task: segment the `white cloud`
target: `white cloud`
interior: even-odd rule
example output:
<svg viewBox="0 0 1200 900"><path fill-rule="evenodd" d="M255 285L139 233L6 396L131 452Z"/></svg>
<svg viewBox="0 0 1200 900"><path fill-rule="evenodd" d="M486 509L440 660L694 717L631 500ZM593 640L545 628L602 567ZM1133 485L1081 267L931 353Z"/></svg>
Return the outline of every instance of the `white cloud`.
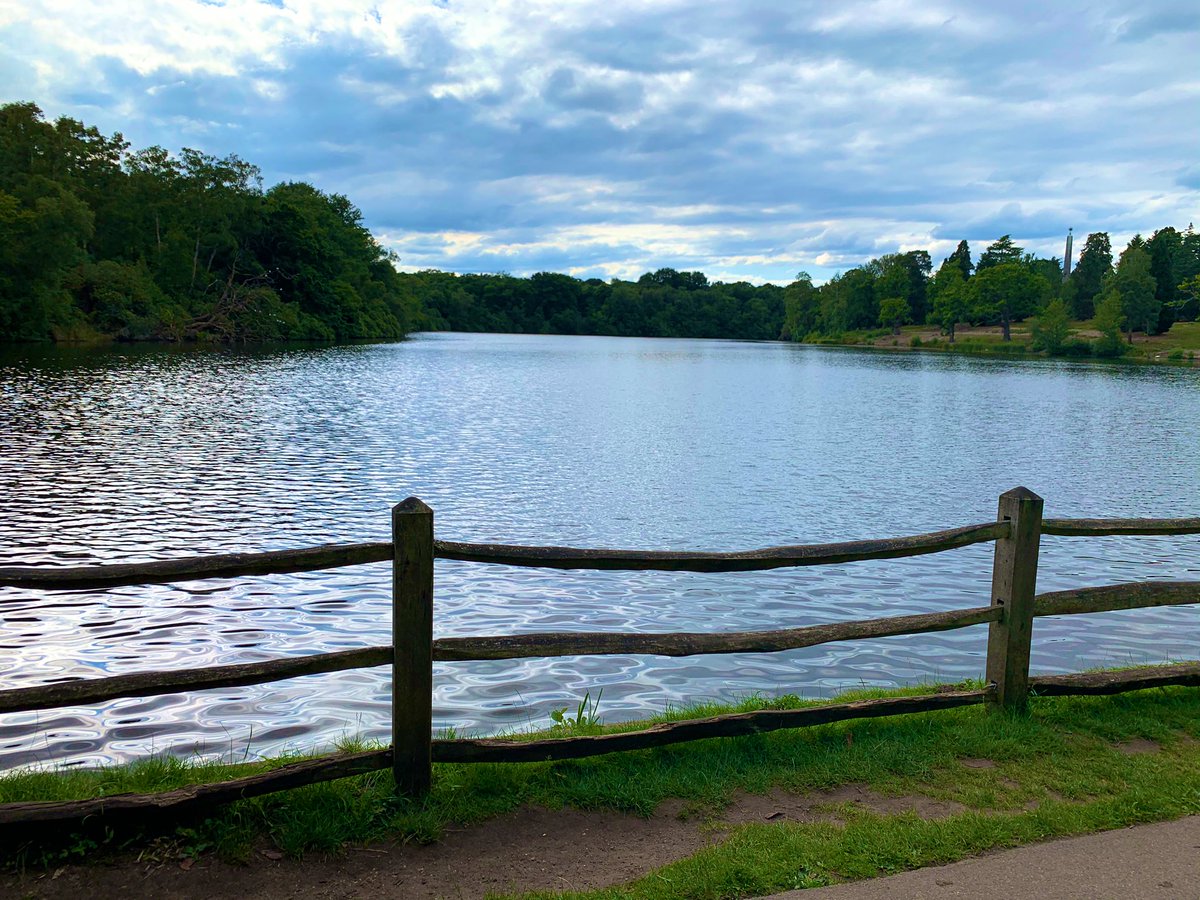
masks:
<svg viewBox="0 0 1200 900"><path fill-rule="evenodd" d="M860 0L837 5L746 0L740 4L497 0L469 4L379 0L95 2L91 0L29 0L0 9L0 100L35 100L51 115L68 114L135 141L236 153L261 165L268 180L303 178L350 196L408 266L529 271L551 267L579 274L627 277L663 265L709 271L710 277L788 280L802 266L820 278L885 251L927 249L938 259L962 237L987 242L1006 230L1032 250L1057 253L1066 226L1123 234L1188 223L1200 199L1192 167L1200 135L1192 15L1172 1L1143 3L1137 12L1076 1L1055 6Z"/></svg>

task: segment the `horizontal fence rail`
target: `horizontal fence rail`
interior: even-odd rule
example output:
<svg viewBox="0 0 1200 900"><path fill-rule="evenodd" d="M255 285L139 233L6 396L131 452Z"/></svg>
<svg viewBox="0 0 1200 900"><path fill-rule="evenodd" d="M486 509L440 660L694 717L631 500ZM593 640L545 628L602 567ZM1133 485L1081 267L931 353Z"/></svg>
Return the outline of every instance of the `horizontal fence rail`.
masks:
<svg viewBox="0 0 1200 900"><path fill-rule="evenodd" d="M155 671L59 682L4 691L0 691L0 714L60 708L70 706L90 706L121 698L157 696L188 691L238 687L279 681L297 677L391 664L394 649L389 645L248 663L183 670Z"/></svg>
<svg viewBox="0 0 1200 900"><path fill-rule="evenodd" d="M784 567L810 566L928 554L990 541L1007 533L1007 523L994 522L905 537L822 544L788 546L736 552L688 552L591 549L434 541L434 557L439 559L557 569L646 570L710 572L750 571ZM135 563L59 567L21 566L0 568L0 587L55 589L91 589L207 579L298 573L389 561L394 553L391 541L325 545L301 549L213 555ZM1200 534L1200 518L1160 519L1058 519L1043 519L1042 534L1065 536L1178 535Z"/></svg>
<svg viewBox="0 0 1200 900"><path fill-rule="evenodd" d="M648 551L517 546L496 544L474 544L439 541L434 547L437 558L484 563L562 569L636 570L707 572L734 572L767 570L775 568L826 565L868 560L897 558L934 553L994 540L1008 533L1008 522L992 522L904 537L809 545L782 546L749 551L727 552Z"/></svg>
<svg viewBox="0 0 1200 900"><path fill-rule="evenodd" d="M501 762L529 762L574 759L621 751L647 749L707 738L742 736L793 728L808 727L853 719L871 718L952 708L983 703L994 690L989 688L975 691L956 691L909 697L884 698L787 710L761 710L659 724L638 731L567 738L554 738L531 741L507 741L499 739L462 739L435 743L434 757L436 761L466 763Z"/></svg>
<svg viewBox="0 0 1200 900"><path fill-rule="evenodd" d="M757 571L775 568L822 565L935 553L989 541L1007 534L1008 523L993 522L904 537L809 545L784 546L745 551L708 552L593 549L434 541L434 559L559 569L642 570L709 572ZM205 579L305 572L392 560L395 549L392 541L324 546L304 549L215 555L139 563L62 567L0 567L0 587L55 589L89 589Z"/></svg>
<svg viewBox="0 0 1200 900"><path fill-rule="evenodd" d="M392 560L393 547L391 542L369 543L324 545L310 548L252 553L232 553L135 563L91 565L74 567L0 567L0 587L55 589L92 589L208 579L295 573L322 570Z"/></svg>
<svg viewBox="0 0 1200 900"><path fill-rule="evenodd" d="M1001 612L991 606L972 609L809 626L791 629L758 632L649 634L645 633L540 633L509 636L446 638L434 640L434 659L454 661L597 655L641 654L674 657L710 654L775 652L813 646L832 642L950 630L998 620Z"/></svg>
<svg viewBox="0 0 1200 900"><path fill-rule="evenodd" d="M695 720L682 720L622 734L536 740L508 739L460 739L431 741L432 761L442 763L536 762L579 758L633 749L650 749L690 740L761 733L784 728L811 727L835 722L939 710L980 704L995 692L991 687L976 691L940 691L925 695L834 704L783 711L766 710ZM109 819L153 813L180 813L197 806L250 798L297 787L390 768L394 762L390 748L334 755L287 764L271 770L216 783L192 785L171 791L148 794L125 794L74 801L47 801L0 804L0 828L74 821L98 815ZM1172 685L1200 686L1200 662L1123 671L1032 677L1029 686L1038 696L1098 696Z"/></svg>
<svg viewBox="0 0 1200 900"><path fill-rule="evenodd" d="M1043 520L1041 530L1043 534L1063 536L1174 535L1200 534L1200 517L1171 519L1111 519L1063 518Z"/></svg>
<svg viewBox="0 0 1200 900"><path fill-rule="evenodd" d="M434 639L432 647L434 661L465 661L617 654L674 656L785 651L834 642L936 632L996 621L1002 613L996 606L820 625L773 631L718 633L543 633ZM119 699L261 684L310 675L391 664L394 648L388 645L256 662L178 671L158 671L67 681L0 692L0 713L6 713L93 705ZM1094 587L1040 594L1035 599L1033 616L1068 615L1200 603L1199 582L1143 582Z"/></svg>
<svg viewBox="0 0 1200 900"><path fill-rule="evenodd" d="M1002 494L996 521L903 537L722 552L590 549L435 541L432 509L413 497L393 508L393 541L90 566L0 568L0 587L80 590L204 579L292 573L391 561L393 578L393 637L391 645L180 671L134 673L0 691L0 714L98 704L122 698L244 686L351 669L392 665L393 744L389 749L308 760L225 782L148 795L131 795L74 802L0 805L0 824L58 821L88 815L165 811L250 796L391 767L398 791L417 797L429 791L431 762L509 762L571 759L690 741L980 704L1021 710L1028 695L1110 694L1164 685L1200 686L1200 662L1119 672L1029 677L1030 638L1034 618L1200 603L1200 581L1127 583L1035 594L1039 536L1200 535L1200 519L1044 519L1041 498L1021 487ZM985 688L971 691L951 689L927 695L809 706L793 710L766 710L661 724L638 730L579 737L432 740L432 662L619 654L671 656L786 651L827 643L942 631L987 623L989 629ZM723 633L550 633L432 638L434 559L545 568L649 571L738 572L898 558L940 552L984 542L995 542L990 604L981 607L762 631Z"/></svg>
<svg viewBox="0 0 1200 900"><path fill-rule="evenodd" d="M1187 605L1200 603L1200 581L1181 582L1151 582L1129 583L1045 593L1036 597L1033 615L1037 617L1057 615L1083 614L1175 605Z"/></svg>

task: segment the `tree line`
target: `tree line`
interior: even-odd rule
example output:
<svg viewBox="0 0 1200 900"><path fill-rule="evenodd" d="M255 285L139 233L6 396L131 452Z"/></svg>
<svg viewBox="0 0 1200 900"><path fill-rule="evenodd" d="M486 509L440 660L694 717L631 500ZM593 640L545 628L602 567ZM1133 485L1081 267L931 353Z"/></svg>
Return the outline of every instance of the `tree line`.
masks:
<svg viewBox="0 0 1200 900"><path fill-rule="evenodd" d="M360 211L343 196L325 193L304 182L282 183L264 191L259 169L234 155L220 158L188 148L175 155L158 146L134 151L119 133L109 137L70 117L48 122L33 102L0 105L0 340L82 339L259 341L297 339L398 338L425 321L410 295L401 289L392 258L363 226Z"/></svg>
<svg viewBox="0 0 1200 900"><path fill-rule="evenodd" d="M1004 340L1011 340L1013 324L1034 317L1035 350L1119 355L1135 330L1153 334L1167 330L1173 322L1195 320L1200 302L1200 237L1190 225L1184 233L1167 226L1146 239L1136 235L1114 263L1109 236L1101 232L1088 235L1078 264L1064 280L1061 260L1030 255L1006 234L986 247L976 263L965 239L934 271L930 254L922 250L885 255L841 273L818 287L803 271L789 286L710 283L703 273L663 268L632 281L573 278L563 274L539 273L525 279L502 275L459 275L433 270L402 276L403 283L426 312L431 329L465 331L801 340L837 340L882 329L898 334L904 324L934 325L953 342L962 324L999 326ZM1101 336L1091 344L1070 341L1070 320L1089 320Z"/></svg>
<svg viewBox="0 0 1200 900"><path fill-rule="evenodd" d="M749 339L840 340L857 333L898 329L905 324L934 325L952 341L961 324L998 325L1007 341L1014 323L1033 317L1037 349L1117 355L1135 330L1159 333L1178 320L1194 320L1200 305L1200 234L1168 227L1134 238L1115 261L1107 232L1088 235L1076 267L1064 281L1061 260L1028 254L1007 235L988 245L976 261L965 239L935 270L926 250L887 254L817 285L802 271L790 285L712 282L701 272L662 268L632 280L581 279L544 271L525 278L504 274L398 273L394 257L374 240L351 201L299 181L264 189L258 168L234 155L221 158L186 148L175 156L159 146L133 152L119 133L109 137L67 116L50 123L32 102L0 105L0 340L88 339L257 341L395 338L415 329ZM1070 340L1069 320L1090 320L1101 337L1089 346Z"/></svg>
<svg viewBox="0 0 1200 900"><path fill-rule="evenodd" d="M664 268L644 274L637 281L584 279L544 271L525 279L503 274L458 275L432 270L401 276L415 297L420 299L432 327L437 330L668 337L725 338L752 340L778 340L785 313L785 288L770 284L758 286L745 282L711 284L703 273Z"/></svg>
<svg viewBox="0 0 1200 900"><path fill-rule="evenodd" d="M1153 334L1168 330L1173 322L1195 320L1200 300L1200 237L1190 225L1184 233L1170 226L1156 230L1148 240L1137 234L1114 263L1109 234L1099 231L1088 236L1077 265L1064 280L1061 260L1028 254L1006 234L985 248L976 263L965 239L932 273L932 260L925 250L886 255L839 274L818 288L804 272L785 289L785 320L781 336L795 340L813 340L884 327L898 334L903 324L935 325L953 342L959 325L999 325L1005 341L1011 340L1011 324L1034 317L1035 348L1055 353L1068 349L1069 320L1091 320L1101 337L1089 351L1119 356L1122 328L1129 342L1135 330Z"/></svg>

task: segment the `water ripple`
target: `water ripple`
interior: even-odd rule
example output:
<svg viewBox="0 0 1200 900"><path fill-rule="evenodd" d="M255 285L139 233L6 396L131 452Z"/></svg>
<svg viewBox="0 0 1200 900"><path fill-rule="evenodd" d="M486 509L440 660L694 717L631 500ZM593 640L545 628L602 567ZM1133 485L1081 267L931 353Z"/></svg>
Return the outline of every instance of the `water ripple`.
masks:
<svg viewBox="0 0 1200 900"><path fill-rule="evenodd" d="M388 538L390 505L416 494L435 508L439 534L450 539L662 549L731 549L907 534L991 519L999 492L1021 483L1046 496L1049 516L1187 516L1200 508L1200 371L989 360L730 342L480 335L426 335L400 344L244 351L189 348L0 351L0 564L76 565ZM319 573L53 593L0 589L0 675L6 688L129 672L239 663L389 642L390 570L379 564ZM435 625L438 636L579 630L730 631L779 628L987 604L992 547L983 545L927 557L818 568L731 574L559 572L438 562ZM624 656L439 664L435 668L434 726L476 734L547 724L549 711L603 690L601 714L612 722L699 699L791 692L816 698L858 684L884 686L981 675L986 627L828 645L776 654L668 658ZM328 744L344 736L389 737L389 671L379 667L282 682L0 717L0 768L50 762L92 766L158 751L237 759ZM1200 614L1190 606L1038 620L1032 667L1045 673L1196 656ZM1200 579L1200 542L1195 538L1046 538L1043 543L1039 590L1147 579ZM1152 428L1136 410L1159 410Z"/></svg>

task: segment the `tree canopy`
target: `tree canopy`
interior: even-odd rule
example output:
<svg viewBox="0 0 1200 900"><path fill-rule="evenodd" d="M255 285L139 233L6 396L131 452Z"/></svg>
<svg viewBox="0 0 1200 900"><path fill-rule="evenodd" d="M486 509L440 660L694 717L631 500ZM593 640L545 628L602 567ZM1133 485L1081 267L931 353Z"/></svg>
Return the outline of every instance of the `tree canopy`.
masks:
<svg viewBox="0 0 1200 900"><path fill-rule="evenodd" d="M258 168L233 154L222 158L184 147L176 156L158 146L133 152L119 133L109 137L66 116L50 124L32 102L0 105L0 339L35 340L105 336L121 339L215 340L336 339L398 337L423 322L418 301L402 292L391 258L362 224L360 213L347 198L301 183L280 184L264 191Z"/></svg>
<svg viewBox="0 0 1200 900"><path fill-rule="evenodd" d="M1108 233L1097 232L1088 235L1077 265L1071 272L1070 280L1072 288L1073 312L1076 318L1083 319L1091 318L1095 310L1095 299L1102 289L1105 278L1111 273L1113 262L1111 245Z"/></svg>
<svg viewBox="0 0 1200 900"><path fill-rule="evenodd" d="M1200 234L1168 227L1132 241L1115 269L1108 233L1088 234L1078 264L1064 284L1061 261L1028 254L1007 234L990 243L973 265L969 243L962 239L932 277L933 261L925 249L888 253L837 274L819 287L802 271L789 286L712 281L702 272L661 267L632 280L581 278L541 271L526 278L505 274L399 273L395 258L374 239L351 200L298 181L264 188L259 168L233 154L221 157L185 147L176 154L157 146L134 151L119 133L109 136L68 117L49 122L32 102L0 105L0 340L73 339L264 341L286 339L333 340L398 337L413 329L802 340L886 329L897 332L903 323L935 324L951 339L962 322L999 325L1008 340L1013 322L1037 316L1039 346L1061 346L1065 336L1063 313L1090 320L1104 298L1103 332L1110 336L1116 322L1151 333L1200 314Z"/></svg>

